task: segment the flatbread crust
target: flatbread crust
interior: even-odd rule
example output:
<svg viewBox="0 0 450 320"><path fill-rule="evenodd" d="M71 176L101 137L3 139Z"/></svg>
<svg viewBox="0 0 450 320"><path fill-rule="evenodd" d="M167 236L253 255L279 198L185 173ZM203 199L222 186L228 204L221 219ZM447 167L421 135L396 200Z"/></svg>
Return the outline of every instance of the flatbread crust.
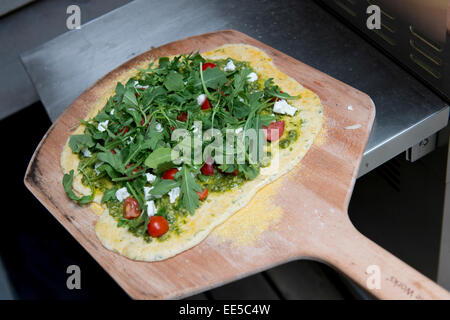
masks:
<svg viewBox="0 0 450 320"><path fill-rule="evenodd" d="M279 149L279 153L271 151L276 155L269 166L261 170L261 174L253 180L247 182L240 188L221 193L210 193L207 200L197 209L194 215L186 218L187 223L181 226L182 233L178 236L174 235L164 241L154 241L147 243L140 237L136 237L125 228L119 228L116 221L109 213L107 208L100 203L102 194L98 191L93 202L90 206L99 217L95 229L97 236L105 247L131 259L145 261L157 261L167 259L196 245L206 238L213 229L225 221L249 203L255 193L266 185L290 171L299 163L313 143L323 124L323 110L319 97L314 93L280 71L272 63L270 57L258 48L242 44L229 44L201 54L206 58L217 59L231 58L242 61L248 61L253 69L264 79L273 78L283 91L291 95L301 95L300 99L289 102L300 110L286 124L286 131L293 122L303 122L299 138L286 149ZM78 155L72 153L67 142L61 155L61 166L65 174L72 169L76 171L79 161ZM115 84L109 92L98 100L91 111L87 116L86 120L95 116L104 106L110 96L114 94ZM81 194L90 194L90 189L81 184L81 175L76 175L73 186L75 191ZM116 80L124 83L130 78L136 75L137 71L133 68L119 76ZM72 134L81 134L84 130L84 126L80 125ZM147 65L152 61L144 61L141 66Z"/></svg>

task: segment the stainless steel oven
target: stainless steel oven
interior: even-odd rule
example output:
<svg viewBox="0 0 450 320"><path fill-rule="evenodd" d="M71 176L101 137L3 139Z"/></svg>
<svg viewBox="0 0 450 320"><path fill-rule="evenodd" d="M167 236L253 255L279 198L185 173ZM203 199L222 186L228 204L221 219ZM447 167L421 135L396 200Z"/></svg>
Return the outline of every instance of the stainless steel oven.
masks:
<svg viewBox="0 0 450 320"><path fill-rule="evenodd" d="M401 63L445 97L450 102L450 0L319 0L363 32L392 55ZM377 5L381 10L381 28L369 30L366 24L368 17L367 8L372 5Z"/></svg>

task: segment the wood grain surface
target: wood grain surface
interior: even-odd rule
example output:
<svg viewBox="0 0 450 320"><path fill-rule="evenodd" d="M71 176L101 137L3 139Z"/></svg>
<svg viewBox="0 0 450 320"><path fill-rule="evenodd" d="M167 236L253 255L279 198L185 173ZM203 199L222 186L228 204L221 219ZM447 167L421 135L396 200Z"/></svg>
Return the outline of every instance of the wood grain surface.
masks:
<svg viewBox="0 0 450 320"><path fill-rule="evenodd" d="M131 297L138 299L161 299L185 297L296 259L314 259L330 264L350 277L376 297L391 299L449 299L449 293L359 233L352 225L347 214L347 209L364 148L374 120L375 108L371 99L365 94L270 47L242 33L230 29L201 35L174 42L152 50L124 64L104 77L78 97L52 126L42 140L31 160L25 178L25 185ZM261 235L253 245L236 247L227 242L219 242L212 234L199 245L170 259L159 262L136 262L105 249L95 235L94 228L97 217L89 208L79 206L68 199L61 185L63 174L59 164L60 154L64 144L71 133L70 129L86 116L92 105L117 76L136 66L143 60L194 51L204 52L228 43L244 43L258 47L268 54L279 69L319 95L324 107L325 130L320 143L315 143L300 164L289 174L275 181L277 194L265 194L265 189L260 190L252 201L269 197L275 206L280 207L283 213L279 222ZM360 129L350 130L344 128L357 124L361 125ZM353 106L353 111L346 109L349 105Z"/></svg>

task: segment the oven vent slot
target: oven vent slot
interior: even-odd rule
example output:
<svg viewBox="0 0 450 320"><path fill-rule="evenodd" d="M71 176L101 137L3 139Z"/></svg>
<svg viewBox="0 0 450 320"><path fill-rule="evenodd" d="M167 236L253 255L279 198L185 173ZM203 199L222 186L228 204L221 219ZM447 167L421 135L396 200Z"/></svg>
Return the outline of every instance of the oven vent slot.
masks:
<svg viewBox="0 0 450 320"><path fill-rule="evenodd" d="M418 39L419 40L430 47L430 48L439 53L442 53L443 49L443 46L440 44L434 41L429 39L411 25L409 27L410 32L414 38Z"/></svg>
<svg viewBox="0 0 450 320"><path fill-rule="evenodd" d="M441 70L443 65L442 55L443 49L442 45L436 42L431 40L411 25L410 24L409 29L411 36L409 43L411 50L410 59L417 65L429 74L431 74L434 78L438 79L442 78Z"/></svg>
<svg viewBox="0 0 450 320"><path fill-rule="evenodd" d="M392 21L396 20L395 16L387 12L378 1L371 0L367 0L367 3L370 5L375 5L379 6L382 14L384 16L390 20Z"/></svg>
<svg viewBox="0 0 450 320"><path fill-rule="evenodd" d="M435 78L439 80L442 76L439 70L437 70L419 57L417 56L413 53L412 52L409 56L411 60L425 71L430 74Z"/></svg>
<svg viewBox="0 0 450 320"><path fill-rule="evenodd" d="M334 0L337 5L348 14L354 17L358 16L356 12L351 6L355 5L355 1L353 0L342 0L344 1L338 0Z"/></svg>
<svg viewBox="0 0 450 320"><path fill-rule="evenodd" d="M396 46L397 43L396 42L394 39L387 35L381 30L379 30L373 29L374 33L376 34L387 43L392 46Z"/></svg>
<svg viewBox="0 0 450 320"><path fill-rule="evenodd" d="M428 48L424 47L420 42L416 42L416 40L412 39L410 41L410 45L412 49L419 53L433 63L439 67L441 67L443 63L441 58L435 54L427 51Z"/></svg>

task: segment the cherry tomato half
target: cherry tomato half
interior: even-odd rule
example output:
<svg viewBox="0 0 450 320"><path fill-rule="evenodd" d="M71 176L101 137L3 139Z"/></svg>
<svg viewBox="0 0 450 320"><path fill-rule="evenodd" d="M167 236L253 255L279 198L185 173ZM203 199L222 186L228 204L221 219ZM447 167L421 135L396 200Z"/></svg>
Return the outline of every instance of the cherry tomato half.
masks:
<svg viewBox="0 0 450 320"><path fill-rule="evenodd" d="M203 175L210 176L214 175L214 169L213 164L207 161L205 163L200 170Z"/></svg>
<svg viewBox="0 0 450 320"><path fill-rule="evenodd" d="M216 64L207 62L203 64L202 67L202 71L205 71L209 66L209 68L213 68L216 67Z"/></svg>
<svg viewBox="0 0 450 320"><path fill-rule="evenodd" d="M150 236L154 238L159 237L163 235L169 230L169 226L167 220L162 216L154 216L150 217L149 222L147 226L147 231Z"/></svg>
<svg viewBox="0 0 450 320"><path fill-rule="evenodd" d="M170 180L174 180L175 179L175 175L178 171L179 170L175 168L171 168L173 169L170 169L164 172L162 176L162 179Z"/></svg>
<svg viewBox="0 0 450 320"><path fill-rule="evenodd" d="M177 117L177 120L182 122L186 122L187 120L188 114L185 112L180 113Z"/></svg>
<svg viewBox="0 0 450 320"><path fill-rule="evenodd" d="M124 218L129 219L133 219L139 217L142 212L143 211L139 208L139 204L137 200L132 197L128 197L124 202L123 209L123 214Z"/></svg>
<svg viewBox="0 0 450 320"><path fill-rule="evenodd" d="M264 126L262 127L265 132L267 141L277 141L283 135L285 127L285 122L283 120L279 121L273 122L267 127Z"/></svg>
<svg viewBox="0 0 450 320"><path fill-rule="evenodd" d="M125 127L118 131L121 133L123 134L121 135L124 135L128 132L130 128L129 126L125 126Z"/></svg>
<svg viewBox="0 0 450 320"><path fill-rule="evenodd" d="M275 97L274 97L269 101L273 103L277 101L280 101L282 99ZM282 93L284 92L280 90L280 93Z"/></svg>
<svg viewBox="0 0 450 320"><path fill-rule="evenodd" d="M206 98L204 102L203 102L201 106L201 110L206 110L211 108L211 105L208 98Z"/></svg>
<svg viewBox="0 0 450 320"><path fill-rule="evenodd" d="M149 117L149 115L146 115L146 119L141 119L140 124L142 126L143 126L145 122ZM149 127L150 122L148 122L146 126Z"/></svg>
<svg viewBox="0 0 450 320"><path fill-rule="evenodd" d="M205 188L200 192L196 192L200 201L202 201L206 199L208 194L208 190L209 189Z"/></svg>
<svg viewBox="0 0 450 320"><path fill-rule="evenodd" d="M136 168L132 170L132 174L134 175L138 173L138 172L143 170L143 167L141 166L140 166L136 167ZM134 163L129 163L128 165L127 163L126 169L130 168L133 164Z"/></svg>

